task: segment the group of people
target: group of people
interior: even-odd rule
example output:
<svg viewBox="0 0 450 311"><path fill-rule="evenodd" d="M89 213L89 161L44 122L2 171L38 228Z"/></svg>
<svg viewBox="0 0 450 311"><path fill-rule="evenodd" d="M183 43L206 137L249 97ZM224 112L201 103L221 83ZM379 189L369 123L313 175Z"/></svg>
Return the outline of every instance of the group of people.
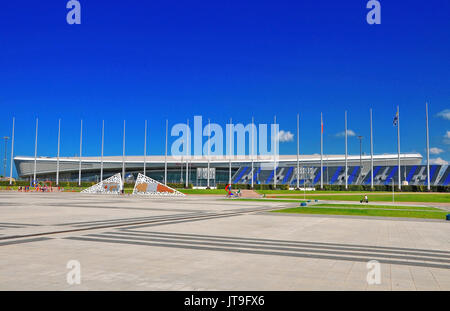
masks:
<svg viewBox="0 0 450 311"><path fill-rule="evenodd" d="M227 193L226 197L229 198L234 197L232 196L236 197L240 197L241 195L241 191L239 188L236 192L232 192L231 185L232 184L227 184L225 188L225 189L227 192Z"/></svg>
<svg viewBox="0 0 450 311"><path fill-rule="evenodd" d="M53 191L53 188L46 185L40 186L42 185L36 185L32 190L36 191L37 192L46 192ZM30 190L30 186L19 186L18 189L19 192L29 192ZM58 192L60 190L59 186L58 188Z"/></svg>

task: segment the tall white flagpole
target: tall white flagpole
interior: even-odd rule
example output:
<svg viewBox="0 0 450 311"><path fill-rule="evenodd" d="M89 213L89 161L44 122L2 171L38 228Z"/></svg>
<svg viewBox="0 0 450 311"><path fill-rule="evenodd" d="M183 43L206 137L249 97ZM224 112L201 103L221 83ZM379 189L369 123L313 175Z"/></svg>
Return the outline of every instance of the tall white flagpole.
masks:
<svg viewBox="0 0 450 311"><path fill-rule="evenodd" d="M374 187L374 180L373 163L373 128L372 111L372 107L370 110L370 140L371 158L371 189L375 188Z"/></svg>
<svg viewBox="0 0 450 311"><path fill-rule="evenodd" d="M167 184L167 153L168 135L168 121L166 118L166 127L165 144L165 164L164 179L164 183Z"/></svg>
<svg viewBox="0 0 450 311"><path fill-rule="evenodd" d="M103 164L104 148L104 119L102 122L102 135L101 152L101 160L100 177L100 182L103 181Z"/></svg>
<svg viewBox="0 0 450 311"><path fill-rule="evenodd" d="M189 145L190 143L189 138L190 134L189 123L189 118L187 121L187 137L186 154L186 177L185 184L187 189L189 185L189 171L188 173L189 167L188 157L189 153Z"/></svg>
<svg viewBox="0 0 450 311"><path fill-rule="evenodd" d="M123 147L122 164L122 190L124 189L125 175L125 136L126 122L124 119L123 128Z"/></svg>
<svg viewBox="0 0 450 311"><path fill-rule="evenodd" d="M299 189L299 114L297 114L297 177L296 175L297 183L297 187L295 188Z"/></svg>
<svg viewBox="0 0 450 311"><path fill-rule="evenodd" d="M56 184L58 187L59 183L59 174L60 162L59 164L60 158L60 131L61 119L59 119L58 122L58 135L57 152L57 160L56 177Z"/></svg>
<svg viewBox="0 0 450 311"><path fill-rule="evenodd" d="M345 111L345 189L348 189L348 175L347 177L348 171L348 139L347 120L347 111Z"/></svg>
<svg viewBox="0 0 450 311"><path fill-rule="evenodd" d="M35 146L34 163L34 167L33 180L33 184L36 180L36 171L37 153L37 148L38 130L38 118L36 118L36 125L35 142Z"/></svg>
<svg viewBox="0 0 450 311"><path fill-rule="evenodd" d="M427 187L428 191L432 190L431 189L430 169L429 153L429 134L428 115L428 103L426 103L426 136L427 154L427 182L428 180Z"/></svg>
<svg viewBox="0 0 450 311"><path fill-rule="evenodd" d="M397 106L397 127L398 145L398 189L401 190L401 173L400 152L400 125L399 110L399 106Z"/></svg>
<svg viewBox="0 0 450 311"><path fill-rule="evenodd" d="M274 116L274 124L275 132L274 134L275 136L273 140L274 144L273 148L274 158L274 163L273 172L274 174L273 179L274 189L276 189L277 183L276 166L276 147L278 139L278 134L276 128L276 116Z"/></svg>
<svg viewBox="0 0 450 311"><path fill-rule="evenodd" d="M251 189L253 189L254 185L254 118L252 115L252 124L251 129L252 127L251 140Z"/></svg>
<svg viewBox="0 0 450 311"><path fill-rule="evenodd" d="M80 128L80 145L79 162L79 174L78 185L81 186L81 165L82 149L82 134L83 122L81 119Z"/></svg>
<svg viewBox="0 0 450 311"><path fill-rule="evenodd" d="M145 177L146 173L146 161L147 145L147 120L145 120L144 138L144 161L143 174Z"/></svg>
<svg viewBox="0 0 450 311"><path fill-rule="evenodd" d="M209 190L210 186L210 144L211 132L210 123L210 119L208 119L208 155L207 153L208 159L207 177L207 187Z"/></svg>
<svg viewBox="0 0 450 311"><path fill-rule="evenodd" d="M10 166L10 179L9 183L10 185L12 184L12 180L13 164L14 146L15 123L15 119L13 116L12 133L12 147L11 151Z"/></svg>
<svg viewBox="0 0 450 311"><path fill-rule="evenodd" d="M321 114L321 148L320 165L320 188L323 189L323 120L322 111Z"/></svg>
<svg viewBox="0 0 450 311"><path fill-rule="evenodd" d="M232 118L230 118L230 122L229 139L229 183L231 186L231 158L232 148L231 143L232 145Z"/></svg>

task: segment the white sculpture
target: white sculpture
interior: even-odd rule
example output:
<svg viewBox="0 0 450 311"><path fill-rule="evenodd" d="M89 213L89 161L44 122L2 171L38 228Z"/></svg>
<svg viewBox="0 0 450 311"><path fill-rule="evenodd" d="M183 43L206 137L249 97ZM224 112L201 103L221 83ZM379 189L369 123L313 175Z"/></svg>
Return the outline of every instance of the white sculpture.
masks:
<svg viewBox="0 0 450 311"><path fill-rule="evenodd" d="M88 188L81 191L81 193L96 193L115 194L119 194L122 188L122 184L121 175L122 174L118 173Z"/></svg>
<svg viewBox="0 0 450 311"><path fill-rule="evenodd" d="M145 195L160 196L184 196L186 195L166 185L144 175L139 173L133 190L133 194Z"/></svg>

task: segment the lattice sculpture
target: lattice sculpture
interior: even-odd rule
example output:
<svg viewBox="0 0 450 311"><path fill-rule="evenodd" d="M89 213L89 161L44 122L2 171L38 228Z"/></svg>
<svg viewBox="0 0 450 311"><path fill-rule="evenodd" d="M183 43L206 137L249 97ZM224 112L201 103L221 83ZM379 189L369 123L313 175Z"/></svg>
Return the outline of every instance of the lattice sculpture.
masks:
<svg viewBox="0 0 450 311"><path fill-rule="evenodd" d="M139 173L134 187L133 194L143 195L160 196L184 196L186 195L168 186L146 176L140 173Z"/></svg>
<svg viewBox="0 0 450 311"><path fill-rule="evenodd" d="M96 193L115 194L119 194L121 190L122 181L121 179L121 175L122 174L118 173L88 188L80 192L85 193Z"/></svg>

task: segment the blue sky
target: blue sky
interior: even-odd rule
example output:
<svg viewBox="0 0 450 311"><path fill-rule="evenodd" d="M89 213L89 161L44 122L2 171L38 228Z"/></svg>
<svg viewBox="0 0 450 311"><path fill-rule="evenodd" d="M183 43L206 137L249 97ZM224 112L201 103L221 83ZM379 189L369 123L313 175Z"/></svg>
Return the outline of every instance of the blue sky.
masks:
<svg viewBox="0 0 450 311"><path fill-rule="evenodd" d="M100 154L101 120L106 124L105 155L118 155L122 153L122 123L127 120L127 155L143 154L143 120L149 121L149 154L162 154L164 150L164 127L166 117L172 125L198 115L224 125L231 116L234 122L248 123L253 115L257 123L270 123L275 114L282 130L296 133L296 112L301 114L301 153L320 153L320 111L324 114L324 153L344 153L344 139L336 136L344 128L344 110L348 111L348 128L365 137L363 144L364 152L369 153L369 108L373 108L375 153L396 153L396 129L391 125L397 104L400 108L402 152L425 152L425 101L430 103L430 146L443 151L431 157L450 161L450 139L444 137L450 129L450 113L439 118L438 113L450 108L450 2L442 0L420 1L381 0L381 25L369 25L366 21L366 1L264 1L235 0L229 1L132 1L81 0L81 25L68 25L66 21L66 1L25 1L4 1L0 13L0 136L11 135L11 118L16 117L15 155L33 155L35 118L40 117L38 155L55 156L56 152L58 118L62 119L61 155L68 156L78 155L80 118L84 121L83 154L93 156ZM293 141L280 144L280 154L296 154L296 137ZM359 143L355 137L349 137L349 153L359 155ZM1 143L0 152L3 158L4 147Z"/></svg>

